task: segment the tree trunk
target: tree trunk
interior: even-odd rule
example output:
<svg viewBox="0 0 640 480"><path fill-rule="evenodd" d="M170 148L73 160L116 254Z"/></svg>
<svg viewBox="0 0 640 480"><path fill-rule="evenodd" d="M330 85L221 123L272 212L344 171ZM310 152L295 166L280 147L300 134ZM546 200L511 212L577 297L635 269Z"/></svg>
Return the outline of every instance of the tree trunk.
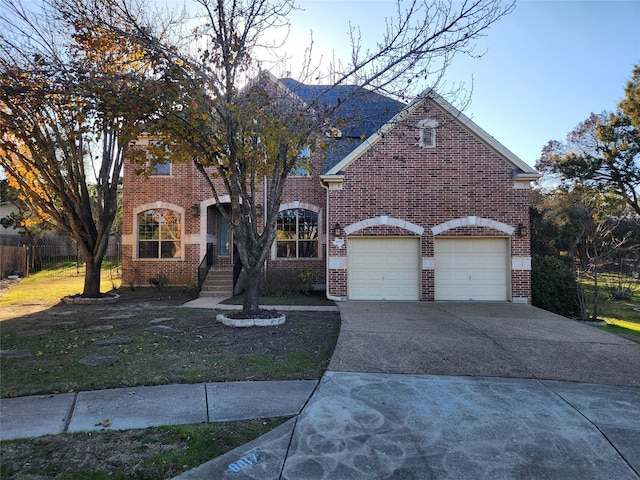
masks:
<svg viewBox="0 0 640 480"><path fill-rule="evenodd" d="M82 297L89 298L95 298L100 297L101 268L102 262L102 257L98 258L92 258L86 259L86 270L84 280L84 287Z"/></svg>
<svg viewBox="0 0 640 480"><path fill-rule="evenodd" d="M262 272L262 268L257 268L256 267L249 269L245 268L244 283L244 294L243 313L244 313L252 317L257 317L259 310L259 304L260 284Z"/></svg>

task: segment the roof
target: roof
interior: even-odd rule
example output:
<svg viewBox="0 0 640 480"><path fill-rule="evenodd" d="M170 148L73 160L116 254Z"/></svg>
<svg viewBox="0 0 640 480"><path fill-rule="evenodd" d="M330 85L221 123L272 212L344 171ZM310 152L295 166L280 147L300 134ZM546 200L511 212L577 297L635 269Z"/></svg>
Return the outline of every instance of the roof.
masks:
<svg viewBox="0 0 640 480"><path fill-rule="evenodd" d="M307 85L290 78L284 78L279 81L300 98L317 111L326 113L329 124L339 130L340 134L327 141L326 155L322 172L328 172L351 152L386 124L395 116L407 106L403 103L356 85L339 85L335 86L321 85Z"/></svg>
<svg viewBox="0 0 640 480"><path fill-rule="evenodd" d="M408 105L357 85L307 85L290 78L284 78L279 80L284 86L308 104L321 112L327 112L329 124L338 126L341 135L328 139L323 167L323 176L338 175L379 141L386 133L427 100L432 100L461 124L472 134L513 166L516 177L520 180L531 181L540 177L539 173L485 131L432 89L428 89Z"/></svg>
<svg viewBox="0 0 640 480"><path fill-rule="evenodd" d="M400 122L420 105L428 100L432 100L481 141L514 167L514 172L519 179L531 181L540 177L539 173L490 135L432 89L428 89L404 109L391 118L341 160L329 169L324 170L326 175L337 175L371 148L394 126Z"/></svg>

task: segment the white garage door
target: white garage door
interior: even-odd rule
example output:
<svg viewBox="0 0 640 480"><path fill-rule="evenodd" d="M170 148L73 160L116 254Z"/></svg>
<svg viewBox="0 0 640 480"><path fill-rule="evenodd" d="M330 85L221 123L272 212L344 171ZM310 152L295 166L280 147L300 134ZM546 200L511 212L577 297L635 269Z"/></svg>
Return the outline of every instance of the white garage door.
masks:
<svg viewBox="0 0 640 480"><path fill-rule="evenodd" d="M508 301L509 283L509 267L508 238L459 238L440 238L435 240L435 300L453 300L466 301L470 300L485 301Z"/></svg>
<svg viewBox="0 0 640 480"><path fill-rule="evenodd" d="M421 263L420 238L386 237L356 237L348 239L348 298L354 300L419 300L420 296Z"/></svg>

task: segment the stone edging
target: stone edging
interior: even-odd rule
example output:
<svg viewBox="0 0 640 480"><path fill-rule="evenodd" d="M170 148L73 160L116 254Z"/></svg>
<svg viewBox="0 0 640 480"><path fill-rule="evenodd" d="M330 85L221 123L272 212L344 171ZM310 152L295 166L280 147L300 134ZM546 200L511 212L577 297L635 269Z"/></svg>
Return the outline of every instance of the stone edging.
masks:
<svg viewBox="0 0 640 480"><path fill-rule="evenodd" d="M67 304L86 305L97 305L108 304L117 302L120 298L120 294L109 294L108 296L96 298L89 298L70 296L63 297L61 300L62 302Z"/></svg>
<svg viewBox="0 0 640 480"><path fill-rule="evenodd" d="M222 323L227 326L238 327L265 326L274 326L284 324L287 317L283 314L278 317L274 318L262 318L240 319L231 318L223 314L216 315L216 320Z"/></svg>

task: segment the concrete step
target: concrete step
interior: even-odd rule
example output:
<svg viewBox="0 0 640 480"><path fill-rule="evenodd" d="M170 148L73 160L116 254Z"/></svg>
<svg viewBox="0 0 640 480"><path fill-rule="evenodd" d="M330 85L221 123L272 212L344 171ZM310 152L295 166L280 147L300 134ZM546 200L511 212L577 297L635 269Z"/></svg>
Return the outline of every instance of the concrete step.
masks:
<svg viewBox="0 0 640 480"><path fill-rule="evenodd" d="M210 270L202 286L200 294L201 297L228 297L232 296L232 292L233 272L225 270Z"/></svg>

